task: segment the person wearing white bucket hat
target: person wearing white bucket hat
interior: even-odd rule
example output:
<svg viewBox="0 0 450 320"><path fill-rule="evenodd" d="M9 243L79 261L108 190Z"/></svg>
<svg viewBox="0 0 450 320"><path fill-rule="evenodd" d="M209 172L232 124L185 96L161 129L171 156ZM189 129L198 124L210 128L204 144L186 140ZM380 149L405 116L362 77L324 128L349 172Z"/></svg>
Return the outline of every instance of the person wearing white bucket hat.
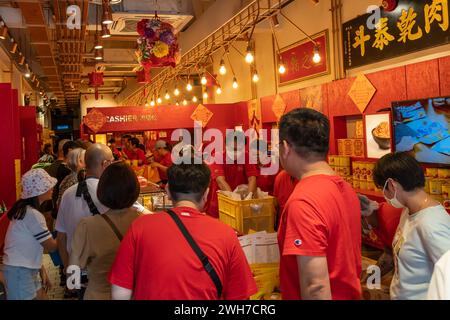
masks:
<svg viewBox="0 0 450 320"><path fill-rule="evenodd" d="M16 202L8 213L8 217L11 221L5 238L4 261L4 273L6 284L7 298L10 300L29 300L43 298L46 296L42 289L42 284L46 290L50 285L42 266L42 258L44 249L49 252L57 250L57 245L46 225L45 218L39 210L40 206L43 202L51 199L53 188L57 184L57 179L53 178L43 169L32 169L23 175L22 180L22 189L21 198ZM40 270L42 280L39 279Z"/></svg>

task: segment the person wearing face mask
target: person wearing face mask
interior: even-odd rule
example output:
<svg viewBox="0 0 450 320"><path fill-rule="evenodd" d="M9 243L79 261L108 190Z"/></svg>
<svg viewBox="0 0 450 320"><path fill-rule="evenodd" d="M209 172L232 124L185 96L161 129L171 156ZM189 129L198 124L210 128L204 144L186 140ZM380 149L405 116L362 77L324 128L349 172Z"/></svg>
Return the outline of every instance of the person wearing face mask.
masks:
<svg viewBox="0 0 450 320"><path fill-rule="evenodd" d="M210 194L206 206L206 211L210 216L219 218L218 200L217 191L219 190L232 192L240 185L247 184L248 188L248 193L252 193L254 197L257 189L257 178L259 175L259 169L257 163L250 163L249 153L246 149L246 137L242 131L237 131L227 134L226 143L226 149L223 154L218 155L222 161L222 164L217 161L213 160L208 163L211 173L211 177Z"/></svg>
<svg viewBox="0 0 450 320"><path fill-rule="evenodd" d="M119 248L108 279L112 285L112 299L117 300L214 300L218 299L233 300L247 299L257 291L248 263L233 229L221 222L206 215L203 211L209 190L210 171L207 164L174 164L168 170L168 184L165 188L174 204L174 210L143 216L133 222Z"/></svg>
<svg viewBox="0 0 450 320"><path fill-rule="evenodd" d="M425 181L423 170L417 161L406 153L396 153L383 156L376 164L373 175L375 183L379 188L383 188L383 193L386 200L392 206L403 210L393 242L393 248L395 271L390 290L391 299L406 300L426 299L435 263L450 249L450 217L442 205L424 191Z"/></svg>

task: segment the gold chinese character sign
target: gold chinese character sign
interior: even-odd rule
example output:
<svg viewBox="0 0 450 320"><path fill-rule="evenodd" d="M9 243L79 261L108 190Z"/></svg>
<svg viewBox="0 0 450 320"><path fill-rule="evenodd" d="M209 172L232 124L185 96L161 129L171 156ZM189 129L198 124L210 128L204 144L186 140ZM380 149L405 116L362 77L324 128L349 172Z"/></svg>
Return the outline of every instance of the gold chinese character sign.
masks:
<svg viewBox="0 0 450 320"><path fill-rule="evenodd" d="M381 11L381 18L375 21L375 27L373 22L374 18L372 14L368 14L358 17L343 24L343 31L344 65L346 69L350 69L384 60L401 56L413 52L450 43L449 22L449 0L425 0L421 1L405 0L399 0L397 9L391 12Z"/></svg>

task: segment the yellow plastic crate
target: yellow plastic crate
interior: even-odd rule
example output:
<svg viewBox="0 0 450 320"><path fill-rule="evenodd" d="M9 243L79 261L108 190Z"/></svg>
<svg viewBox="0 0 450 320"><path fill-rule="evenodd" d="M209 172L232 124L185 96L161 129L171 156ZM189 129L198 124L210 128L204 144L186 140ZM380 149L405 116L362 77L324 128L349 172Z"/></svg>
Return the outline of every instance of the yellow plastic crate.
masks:
<svg viewBox="0 0 450 320"><path fill-rule="evenodd" d="M250 230L261 231L274 232L274 223L275 201L275 197L270 197L263 199L241 200L234 200L220 193L218 194L219 210L219 216L220 220L243 234L248 234Z"/></svg>

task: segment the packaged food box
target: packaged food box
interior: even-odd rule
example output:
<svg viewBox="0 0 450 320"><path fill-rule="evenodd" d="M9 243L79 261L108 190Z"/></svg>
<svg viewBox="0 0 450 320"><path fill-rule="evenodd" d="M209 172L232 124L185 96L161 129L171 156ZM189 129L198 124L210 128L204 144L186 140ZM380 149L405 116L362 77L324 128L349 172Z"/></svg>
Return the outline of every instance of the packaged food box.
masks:
<svg viewBox="0 0 450 320"><path fill-rule="evenodd" d="M373 181L368 181L367 184L367 190L371 191L375 191L376 189L375 185Z"/></svg>
<svg viewBox="0 0 450 320"><path fill-rule="evenodd" d="M354 139L353 145L354 143L353 150L353 156L360 157L364 157L364 140L362 139Z"/></svg>
<svg viewBox="0 0 450 320"><path fill-rule="evenodd" d="M358 120L357 122L356 120L356 138L359 139L363 139L364 137L364 131L363 122L362 120Z"/></svg>
<svg viewBox="0 0 450 320"><path fill-rule="evenodd" d="M430 181L430 194L433 195L441 195L442 193L442 188L443 180L439 179L433 179L431 180Z"/></svg>
<svg viewBox="0 0 450 320"><path fill-rule="evenodd" d="M442 187L442 195L443 199L449 199L450 189L450 184L443 184Z"/></svg>
<svg viewBox="0 0 450 320"><path fill-rule="evenodd" d="M425 179L425 186L424 188L425 192L429 194L430 192L430 182L431 178L427 177Z"/></svg>
<svg viewBox="0 0 450 320"><path fill-rule="evenodd" d="M369 181L373 181L373 173L375 166L375 164L373 163L367 163L367 170L366 168L367 180Z"/></svg>
<svg viewBox="0 0 450 320"><path fill-rule="evenodd" d="M338 154L340 155L344 155L344 139L340 139L336 140L338 141Z"/></svg>
<svg viewBox="0 0 450 320"><path fill-rule="evenodd" d="M354 152L353 149L354 146L353 139L345 139L344 142L344 155L347 156L352 156Z"/></svg>
<svg viewBox="0 0 450 320"><path fill-rule="evenodd" d="M426 176L432 178L438 178L438 169L436 168L426 168Z"/></svg>
<svg viewBox="0 0 450 320"><path fill-rule="evenodd" d="M341 167L341 173L344 177L349 176L350 176L350 167Z"/></svg>
<svg viewBox="0 0 450 320"><path fill-rule="evenodd" d="M362 190L366 190L368 189L367 185L369 183L365 180L360 180L360 189Z"/></svg>
<svg viewBox="0 0 450 320"><path fill-rule="evenodd" d="M355 179L359 180L361 175L361 162L353 162L353 175L354 179Z"/></svg>
<svg viewBox="0 0 450 320"><path fill-rule="evenodd" d="M328 161L329 165L333 167L334 165L335 167L335 161L336 157L331 155L328 157Z"/></svg>
<svg viewBox="0 0 450 320"><path fill-rule="evenodd" d="M366 162L362 162L360 166L361 166L361 170L360 179L363 180L367 180L367 170L368 164Z"/></svg>
<svg viewBox="0 0 450 320"><path fill-rule="evenodd" d="M360 181L355 179L353 179L353 188L356 189L360 189Z"/></svg>
<svg viewBox="0 0 450 320"><path fill-rule="evenodd" d="M341 156L339 162L340 160L340 166L343 167L350 167L350 158L345 156Z"/></svg>
<svg viewBox="0 0 450 320"><path fill-rule="evenodd" d="M438 170L437 168L437 174L439 179L445 179L450 178L450 170L448 169L443 169L439 168Z"/></svg>

